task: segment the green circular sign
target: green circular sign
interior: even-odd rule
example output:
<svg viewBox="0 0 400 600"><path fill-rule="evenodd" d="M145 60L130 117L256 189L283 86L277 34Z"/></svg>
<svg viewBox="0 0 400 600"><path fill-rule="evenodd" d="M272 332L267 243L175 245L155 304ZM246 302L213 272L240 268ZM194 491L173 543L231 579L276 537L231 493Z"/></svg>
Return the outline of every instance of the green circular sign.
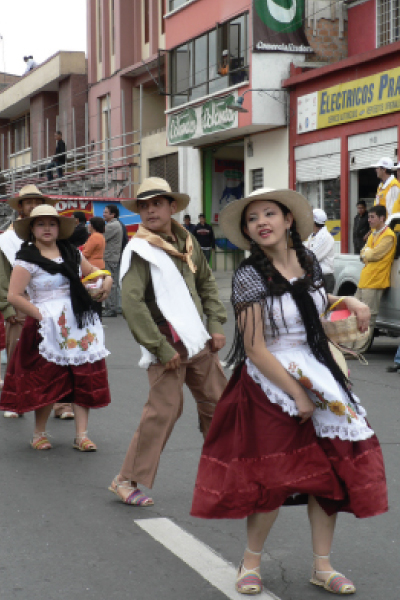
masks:
<svg viewBox="0 0 400 600"><path fill-rule="evenodd" d="M296 31L303 27L304 4L304 0L254 0L254 7L259 17L266 26L272 30L281 33L288 33Z"/></svg>

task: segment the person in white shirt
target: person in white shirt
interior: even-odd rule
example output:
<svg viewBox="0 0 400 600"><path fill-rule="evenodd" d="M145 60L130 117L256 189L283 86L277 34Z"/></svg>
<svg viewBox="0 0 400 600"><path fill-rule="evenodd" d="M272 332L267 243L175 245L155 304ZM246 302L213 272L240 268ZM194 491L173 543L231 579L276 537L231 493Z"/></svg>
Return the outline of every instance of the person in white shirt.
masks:
<svg viewBox="0 0 400 600"><path fill-rule="evenodd" d="M317 259L320 264L323 275L324 282L327 293L332 293L335 285L334 270L334 257L335 253L334 246L334 238L329 232L325 224L327 216L324 210L318 208L313 210L314 223L313 232L309 237L304 244L309 249L314 253Z"/></svg>
<svg viewBox="0 0 400 600"><path fill-rule="evenodd" d="M26 69L25 67L24 75L31 71L32 70L37 66L37 63L33 60L33 56L24 56L24 60L26 64Z"/></svg>
<svg viewBox="0 0 400 600"><path fill-rule="evenodd" d="M377 177L381 182L378 187L374 205L382 205L386 207L387 213L387 217L390 217L393 211L393 207L400 194L400 183L391 172L394 168L394 162L388 157L383 157L376 164L372 165L376 170Z"/></svg>

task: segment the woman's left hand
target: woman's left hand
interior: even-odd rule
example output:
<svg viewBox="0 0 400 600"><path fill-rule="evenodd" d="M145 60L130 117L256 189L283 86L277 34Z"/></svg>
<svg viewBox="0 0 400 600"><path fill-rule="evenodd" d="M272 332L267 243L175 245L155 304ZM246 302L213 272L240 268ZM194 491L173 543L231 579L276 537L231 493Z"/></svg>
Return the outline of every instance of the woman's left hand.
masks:
<svg viewBox="0 0 400 600"><path fill-rule="evenodd" d="M365 304L354 297L348 296L350 297L345 297L344 301L348 309L353 313L354 313L357 319L357 325L360 332L364 332L367 331L370 321L371 315L369 307Z"/></svg>
<svg viewBox="0 0 400 600"><path fill-rule="evenodd" d="M105 300L109 295L113 284L113 280L111 276L107 276L103 279L103 283L102 286L99 290L99 294L100 295L96 296L96 301L100 302Z"/></svg>

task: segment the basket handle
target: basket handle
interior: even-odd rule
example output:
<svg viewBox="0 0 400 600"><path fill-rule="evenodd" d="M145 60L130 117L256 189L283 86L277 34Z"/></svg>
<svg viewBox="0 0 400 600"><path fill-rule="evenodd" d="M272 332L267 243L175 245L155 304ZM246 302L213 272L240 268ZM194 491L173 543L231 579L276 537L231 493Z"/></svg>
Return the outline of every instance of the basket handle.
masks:
<svg viewBox="0 0 400 600"><path fill-rule="evenodd" d="M100 276L104 276L111 275L110 271L106 270L95 270L97 271L91 273L85 277L82 281L82 283L86 283L86 282L96 278Z"/></svg>
<svg viewBox="0 0 400 600"><path fill-rule="evenodd" d="M328 314L327 313L331 311L343 301L345 300L345 296L340 298L330 306L319 316L324 317Z"/></svg>

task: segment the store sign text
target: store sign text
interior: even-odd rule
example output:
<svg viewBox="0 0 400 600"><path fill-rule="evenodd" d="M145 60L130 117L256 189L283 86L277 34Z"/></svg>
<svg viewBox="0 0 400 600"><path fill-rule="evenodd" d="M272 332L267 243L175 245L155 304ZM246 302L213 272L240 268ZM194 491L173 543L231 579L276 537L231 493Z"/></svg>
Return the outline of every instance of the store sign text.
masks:
<svg viewBox="0 0 400 600"><path fill-rule="evenodd" d="M238 126L238 116L237 112L231 110L230 106L235 103L237 97L237 93L221 98L212 99L199 106L193 108L189 108L176 114L168 115L168 144L172 145L181 143L220 131L230 129Z"/></svg>
<svg viewBox="0 0 400 600"><path fill-rule="evenodd" d="M400 68L396 68L375 75L352 81L303 96L298 98L298 115L297 132L301 133L329 127L339 124L360 120L379 115L400 111Z"/></svg>

